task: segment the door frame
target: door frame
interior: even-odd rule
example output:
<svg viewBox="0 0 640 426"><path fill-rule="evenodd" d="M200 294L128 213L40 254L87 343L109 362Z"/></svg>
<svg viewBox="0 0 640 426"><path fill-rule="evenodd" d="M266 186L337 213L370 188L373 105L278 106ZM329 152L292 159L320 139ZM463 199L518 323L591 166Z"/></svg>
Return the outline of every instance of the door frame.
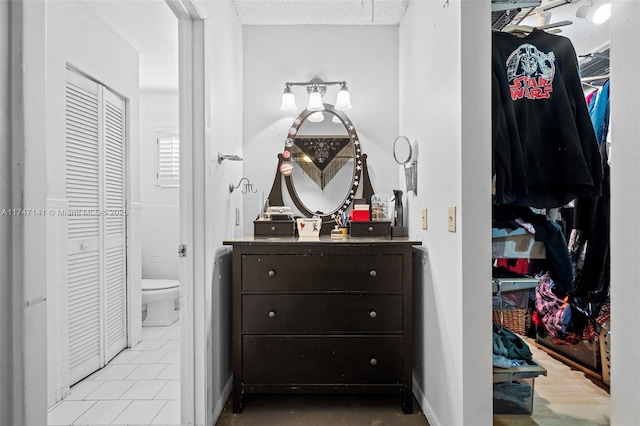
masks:
<svg viewBox="0 0 640 426"><path fill-rule="evenodd" d="M204 289L205 275L205 216L204 212L205 194L205 95L204 90L206 86L204 24L205 14L195 0L164 0L178 19L179 74L180 195L180 242L186 246L186 256L180 258L181 306L180 334L181 338L180 368L181 424L186 426L210 424L212 412L207 390L206 370L205 305ZM204 284L196 286L195 282Z"/></svg>

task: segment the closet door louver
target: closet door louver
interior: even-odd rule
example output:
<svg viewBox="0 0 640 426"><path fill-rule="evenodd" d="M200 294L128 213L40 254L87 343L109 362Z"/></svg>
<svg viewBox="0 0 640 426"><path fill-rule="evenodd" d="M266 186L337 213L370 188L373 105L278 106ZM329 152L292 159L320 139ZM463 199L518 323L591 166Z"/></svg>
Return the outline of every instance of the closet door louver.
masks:
<svg viewBox="0 0 640 426"><path fill-rule="evenodd" d="M68 217L68 317L70 379L74 383L101 367L101 349L100 326L101 322L100 255L100 217L83 213L100 210L100 144L99 85L68 71L68 79L66 91L66 194L69 206Z"/></svg>
<svg viewBox="0 0 640 426"><path fill-rule="evenodd" d="M105 215L103 215L104 223L105 258L105 299L106 325L105 329L106 351L106 362L118 354L120 350L126 346L126 248L125 231L126 227L125 217L124 144L124 119L125 108L124 101L105 89L104 94L104 200Z"/></svg>
<svg viewBox="0 0 640 426"><path fill-rule="evenodd" d="M68 316L70 380L72 385L103 366L126 345L126 234L124 162L124 139L125 108L124 101L100 85L72 71L67 71L66 118L66 184L69 207L68 216Z"/></svg>

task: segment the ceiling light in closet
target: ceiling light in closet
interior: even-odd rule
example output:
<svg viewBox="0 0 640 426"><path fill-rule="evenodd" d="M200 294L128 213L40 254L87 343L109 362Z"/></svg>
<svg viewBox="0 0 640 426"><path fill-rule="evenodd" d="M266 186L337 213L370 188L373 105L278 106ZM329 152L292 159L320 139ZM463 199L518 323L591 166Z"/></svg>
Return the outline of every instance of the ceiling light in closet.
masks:
<svg viewBox="0 0 640 426"><path fill-rule="evenodd" d="M577 10L576 15L577 17L584 18L588 22L592 24L599 25L605 22L610 18L611 14L611 3L608 1L590 1L590 4L581 7Z"/></svg>
<svg viewBox="0 0 640 426"><path fill-rule="evenodd" d="M324 110L322 98L326 92L327 85L340 85L340 89L338 93L334 109L344 111L352 108L346 82L344 81L332 81L326 82L316 77L307 82L286 82L284 91L282 97L282 101L280 109L283 111L293 111L297 110L293 91L293 86L306 86L309 97L308 104L306 109L310 111L320 111Z"/></svg>

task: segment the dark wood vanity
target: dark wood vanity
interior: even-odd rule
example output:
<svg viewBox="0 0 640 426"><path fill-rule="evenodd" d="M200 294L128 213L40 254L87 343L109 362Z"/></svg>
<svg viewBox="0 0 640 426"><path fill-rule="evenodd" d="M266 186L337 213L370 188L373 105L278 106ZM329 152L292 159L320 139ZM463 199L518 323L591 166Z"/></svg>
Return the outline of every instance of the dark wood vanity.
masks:
<svg viewBox="0 0 640 426"><path fill-rule="evenodd" d="M233 247L233 412L240 413L243 408L243 395L249 393L395 393L401 397L402 411L412 413L413 318L412 297L412 246L421 243L403 238L356 238L332 239L324 236L309 239L293 237L256 238L250 236L224 243Z"/></svg>

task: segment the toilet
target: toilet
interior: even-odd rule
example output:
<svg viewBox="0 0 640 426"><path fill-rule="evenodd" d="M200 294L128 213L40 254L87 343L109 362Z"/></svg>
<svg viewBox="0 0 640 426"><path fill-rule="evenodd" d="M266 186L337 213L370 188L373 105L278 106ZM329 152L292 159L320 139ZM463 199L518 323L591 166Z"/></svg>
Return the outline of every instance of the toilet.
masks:
<svg viewBox="0 0 640 426"><path fill-rule="evenodd" d="M175 309L174 300L179 297L180 287L180 283L178 280L166 279L142 279L141 285L142 293L142 306L147 305L146 315L142 322L142 326L167 326L175 322L179 317L179 310Z"/></svg>

